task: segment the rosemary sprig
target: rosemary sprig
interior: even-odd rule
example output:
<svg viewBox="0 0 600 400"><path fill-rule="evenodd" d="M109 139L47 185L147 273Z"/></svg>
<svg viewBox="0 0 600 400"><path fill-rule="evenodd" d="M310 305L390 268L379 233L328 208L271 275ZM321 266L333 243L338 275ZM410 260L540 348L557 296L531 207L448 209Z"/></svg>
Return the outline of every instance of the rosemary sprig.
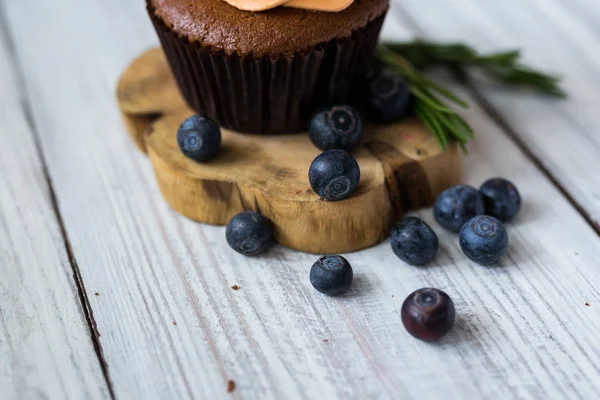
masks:
<svg viewBox="0 0 600 400"><path fill-rule="evenodd" d="M376 54L379 61L398 73L406 80L415 99L414 108L415 114L433 134L441 148L445 150L451 140L455 140L464 150L466 143L475 136L468 124L453 110L445 105L445 100L466 109L468 104L447 89L431 80L420 72L435 67L447 68L463 81L469 68L477 68L500 83L511 86L528 87L552 96L565 97L566 93L559 86L560 78L537 71L519 63L520 55L519 51L512 51L483 55L463 44L439 44L419 40L406 43L383 43L378 46Z"/></svg>
<svg viewBox="0 0 600 400"><path fill-rule="evenodd" d="M385 43L386 47L391 51L403 57L415 68L421 71L436 67L443 67L455 71L465 71L472 68L476 68L493 79L502 84L511 86L529 88L550 96L567 97L565 93L560 86L560 78L556 76L537 71L520 63L521 54L518 50L488 54L481 54L469 46L457 43L451 44L442 44L418 40L413 42L403 43Z"/></svg>
<svg viewBox="0 0 600 400"><path fill-rule="evenodd" d="M394 52L384 45L379 45L376 52L377 58L389 68L400 74L407 83L415 99L413 108L416 115L424 124L433 135L441 148L445 151L450 141L455 139L464 150L467 142L474 137L472 130L466 122L452 109L445 105L444 100L466 109L468 104L445 88L434 82L423 74L419 72L404 58Z"/></svg>

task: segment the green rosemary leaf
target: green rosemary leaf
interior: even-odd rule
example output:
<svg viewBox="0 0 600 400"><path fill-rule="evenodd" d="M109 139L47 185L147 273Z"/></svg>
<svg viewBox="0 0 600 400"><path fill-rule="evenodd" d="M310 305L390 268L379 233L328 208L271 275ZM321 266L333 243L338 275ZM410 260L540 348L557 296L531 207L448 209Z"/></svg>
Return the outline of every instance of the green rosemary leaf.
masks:
<svg viewBox="0 0 600 400"><path fill-rule="evenodd" d="M398 47L392 43L391 47L384 45L379 46L376 53L378 60L403 77L407 83L414 98L414 110L415 114L432 134L440 147L444 150L448 148L450 141L457 141L465 151L465 144L473 137L473 133L467 123L452 109L445 104L444 100L465 108L469 106L466 102L446 88L430 79L412 66L403 56L396 53ZM468 51L467 48L460 51Z"/></svg>
<svg viewBox="0 0 600 400"><path fill-rule="evenodd" d="M559 97L566 97L566 93L559 87L560 79L557 77L532 70L526 67L516 66L510 69L505 69L497 68L489 70L489 74L502 83L518 86L528 86L535 87L544 92Z"/></svg>
<svg viewBox="0 0 600 400"><path fill-rule="evenodd" d="M560 87L560 79L556 76L537 71L520 63L521 53L517 50L482 55L475 50L463 44L454 43L442 44L418 40L410 43L384 43L388 50L402 56L418 70L424 70L436 67L448 68L452 70L461 69L476 68L503 84L513 86L530 88L551 96L565 97L566 93Z"/></svg>
<svg viewBox="0 0 600 400"><path fill-rule="evenodd" d="M433 135L441 149L444 151L447 149L448 140L445 134L444 135L444 130L436 120L431 117L431 115L427 111L427 106L423 107L416 103L415 108L415 113L417 117L422 121L425 126Z"/></svg>
<svg viewBox="0 0 600 400"><path fill-rule="evenodd" d="M467 143L469 140L474 139L474 135L470 126L461 118L455 115L450 122L454 127L452 130L454 133L456 139L461 143Z"/></svg>
<svg viewBox="0 0 600 400"><path fill-rule="evenodd" d="M456 118L454 122L458 125L462 132L464 132L464 136L465 142L469 140L470 139L475 139L475 137L471 127L470 126L464 119L460 118Z"/></svg>
<svg viewBox="0 0 600 400"><path fill-rule="evenodd" d="M454 138L462 142L466 139L464 132L462 132L459 128L459 127L455 122L453 118L450 118L446 119L441 119L440 121L444 126L451 134Z"/></svg>
<svg viewBox="0 0 600 400"><path fill-rule="evenodd" d="M518 61L518 59L522 56L519 50L505 52L482 56L478 57L473 60L474 64L479 65L485 65L485 64L510 66L515 65Z"/></svg>
<svg viewBox="0 0 600 400"><path fill-rule="evenodd" d="M441 103L430 93L424 88L413 85L410 89L412 94L419 100L425 104L430 108L435 110L441 113L453 113L454 111L446 107Z"/></svg>
<svg viewBox="0 0 600 400"><path fill-rule="evenodd" d="M447 89L436 83L426 78L423 78L423 83L425 83L429 88L433 89L443 96L447 99L460 106L463 108L468 108L468 103L457 96L451 92Z"/></svg>

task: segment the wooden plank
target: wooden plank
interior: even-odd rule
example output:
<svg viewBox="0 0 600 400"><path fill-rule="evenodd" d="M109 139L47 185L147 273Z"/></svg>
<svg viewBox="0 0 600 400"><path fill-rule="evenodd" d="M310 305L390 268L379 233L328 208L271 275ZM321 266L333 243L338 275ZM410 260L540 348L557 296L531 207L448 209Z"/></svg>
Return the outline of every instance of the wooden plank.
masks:
<svg viewBox="0 0 600 400"><path fill-rule="evenodd" d="M96 399L109 398L109 393L92 342L81 305L59 225L54 210L43 167L36 149L30 124L20 102L23 95L17 86L18 78L11 64L11 57L4 32L0 29L0 122L0 210L0 387L2 399Z"/></svg>
<svg viewBox="0 0 600 400"><path fill-rule="evenodd" d="M425 268L411 268L398 261L386 244L348 256L355 269L355 283L349 295L335 300L323 296L309 286L308 271L316 257L278 247L262 258L245 258L227 249L222 228L194 224L170 211L161 198L149 164L126 138L113 97L114 83L127 62L140 51L156 43L140 3L111 0L84 3L74 0L59 0L61 4L24 0L7 4L10 29L19 40L18 52L55 187L85 285L100 294L91 301L117 397L227 399L227 380L236 381L234 397L254 399L309 398L428 398L593 398L600 389L600 355L595 334L600 328L600 288L596 281L600 242L590 227L540 172L476 106L467 115L480 135L465 163L467 180L475 184L495 174L516 180L526 200L522 216L509 228L513 245L502 267L486 268L470 264L460 252L455 237L438 229L444 249L435 265ZM456 329L439 344L424 344L407 336L400 321L400 306L405 296L422 285L442 288L454 297L460 317ZM407 35L391 20L386 29L387 34ZM94 32L81 41L80 32ZM420 214L431 222L429 210Z"/></svg>
<svg viewBox="0 0 600 400"><path fill-rule="evenodd" d="M564 86L570 95L567 102L480 85L476 88L536 158L585 211L597 227L600 220L600 175L589 172L600 169L600 137L596 134L600 129L600 121L597 117L598 95L600 88L600 2L584 0L527 0L512 5L496 1L467 0L459 2L448 0L429 0L414 2L397 0L397 15L423 36L437 39L466 41L483 50L491 51L509 48L521 48L526 62L544 70L556 72L564 78Z"/></svg>

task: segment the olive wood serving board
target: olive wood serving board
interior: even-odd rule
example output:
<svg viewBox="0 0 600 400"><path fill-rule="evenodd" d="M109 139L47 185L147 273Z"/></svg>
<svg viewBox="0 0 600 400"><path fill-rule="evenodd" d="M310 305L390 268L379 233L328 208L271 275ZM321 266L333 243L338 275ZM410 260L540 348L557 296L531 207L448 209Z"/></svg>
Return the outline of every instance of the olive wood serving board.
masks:
<svg viewBox="0 0 600 400"><path fill-rule="evenodd" d="M160 189L166 201L174 210L194 220L215 225L224 225L236 214L245 210L257 210L273 221L278 242L288 247L312 253L339 253L355 251L374 245L386 239L393 223L407 211L431 205L441 191L461 181L461 153L455 144L443 153L433 138L416 119L385 126L366 125L361 146L353 152L361 168L361 181L355 193L348 199L337 202L324 201L312 191L308 181L308 170L312 160L321 152L311 142L306 133L283 135L248 135L222 129L223 141L220 155L211 162L199 163L185 157L178 149L176 135L179 124L193 112L183 101L162 51L157 48L148 51L132 62L122 75L117 88L118 103L128 131L133 141L151 160Z"/></svg>

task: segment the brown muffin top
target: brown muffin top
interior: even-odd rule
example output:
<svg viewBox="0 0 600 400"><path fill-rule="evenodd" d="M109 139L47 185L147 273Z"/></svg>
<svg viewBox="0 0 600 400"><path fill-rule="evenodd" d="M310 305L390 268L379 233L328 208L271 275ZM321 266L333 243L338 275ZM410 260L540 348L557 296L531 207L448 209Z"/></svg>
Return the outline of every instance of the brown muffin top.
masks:
<svg viewBox="0 0 600 400"><path fill-rule="evenodd" d="M356 0L348 9L336 13L320 12L281 7L261 12L251 12L241 11L220 0L149 0L157 15L175 32L212 49L223 50L228 54L236 53L242 55L252 54L255 56L288 54L309 49L318 44L335 39L349 37L353 31L364 26L384 13L389 5L389 0Z"/></svg>

